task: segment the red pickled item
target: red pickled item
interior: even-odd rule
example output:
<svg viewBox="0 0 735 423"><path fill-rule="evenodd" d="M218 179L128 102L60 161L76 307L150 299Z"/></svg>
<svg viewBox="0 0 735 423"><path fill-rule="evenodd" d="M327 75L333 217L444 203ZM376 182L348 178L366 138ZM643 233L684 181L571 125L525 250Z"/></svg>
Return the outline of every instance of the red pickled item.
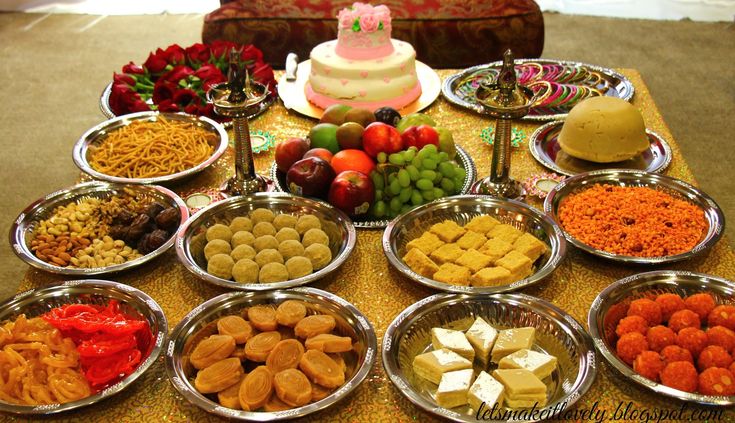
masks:
<svg viewBox="0 0 735 423"><path fill-rule="evenodd" d="M660 353L665 365L667 365L670 363L680 361L687 361L693 364L693 358L691 353L687 350L677 345L670 345L662 349Z"/></svg>
<svg viewBox="0 0 735 423"><path fill-rule="evenodd" d="M713 308L708 315L707 320L709 327L718 326L723 326L735 332L735 306L731 305L720 305Z"/></svg>
<svg viewBox="0 0 735 423"><path fill-rule="evenodd" d="M716 304L714 297L708 293L699 293L687 297L684 301L686 308L695 312L699 315L701 321L705 321L709 313L715 308Z"/></svg>
<svg viewBox="0 0 735 423"><path fill-rule="evenodd" d="M645 336L637 332L631 332L625 334L618 339L616 347L617 355L625 362L629 365L632 365L637 356L642 352L648 350L648 345Z"/></svg>
<svg viewBox="0 0 735 423"><path fill-rule="evenodd" d="M644 335L647 333L649 327L647 322L644 318L640 316L635 315L625 317L619 321L616 329L616 333L619 337L627 333L634 332L638 332Z"/></svg>
<svg viewBox="0 0 735 423"><path fill-rule="evenodd" d="M659 325L649 328L646 334L647 341L650 349L659 353L664 348L670 345L674 345L676 340L676 334L666 326Z"/></svg>
<svg viewBox="0 0 735 423"><path fill-rule="evenodd" d="M672 330L677 333L681 330L688 327L692 327L698 329L701 327L700 319L698 314L688 309L684 309L676 312L672 315L669 321L668 326Z"/></svg>
<svg viewBox="0 0 735 423"><path fill-rule="evenodd" d="M718 345L722 347L727 351L732 352L735 348L735 332L723 326L716 326L712 327L709 327L706 332L708 339L708 345Z"/></svg>
<svg viewBox="0 0 735 423"><path fill-rule="evenodd" d="M687 327L678 332L676 340L676 344L681 347L690 351L693 357L697 357L700 353L707 345L707 335L700 329L692 327Z"/></svg>
<svg viewBox="0 0 735 423"><path fill-rule="evenodd" d="M662 313L662 318L664 322L668 321L673 313L680 310L683 310L685 307L684 301L679 295L671 293L667 293L665 294L661 294L656 297L655 302L660 306Z"/></svg>
<svg viewBox="0 0 735 423"><path fill-rule="evenodd" d="M660 376L661 381L663 384L672 388L687 392L694 392L697 390L698 382L698 374L693 364L687 361L678 361L670 363L661 371Z"/></svg>
<svg viewBox="0 0 735 423"><path fill-rule="evenodd" d="M705 370L699 375L698 380L699 393L707 395L730 396L735 395L735 379L732 372L730 370L723 368L713 367Z"/></svg>
<svg viewBox="0 0 735 423"><path fill-rule="evenodd" d="M153 345L153 335L146 320L131 317L120 310L119 303L112 299L106 307L87 304L70 304L55 308L42 316L45 321L60 330L63 336L71 338L75 344L80 356L81 371L94 390L99 391L134 372L143 357L148 355Z"/></svg>
<svg viewBox="0 0 735 423"><path fill-rule="evenodd" d="M637 315L643 317L647 321L649 326L654 326L662 323L662 312L660 307L657 303L650 299L645 298L642 298L631 301L627 314L629 316Z"/></svg>
<svg viewBox="0 0 735 423"><path fill-rule="evenodd" d="M727 368L733 361L732 357L725 349L720 346L714 345L709 345L702 350L697 359L698 367L700 371L713 367Z"/></svg>
<svg viewBox="0 0 735 423"><path fill-rule="evenodd" d="M660 373L664 369L665 365L659 354L654 351L644 351L636 357L633 366L634 371L643 376L654 381L658 382Z"/></svg>

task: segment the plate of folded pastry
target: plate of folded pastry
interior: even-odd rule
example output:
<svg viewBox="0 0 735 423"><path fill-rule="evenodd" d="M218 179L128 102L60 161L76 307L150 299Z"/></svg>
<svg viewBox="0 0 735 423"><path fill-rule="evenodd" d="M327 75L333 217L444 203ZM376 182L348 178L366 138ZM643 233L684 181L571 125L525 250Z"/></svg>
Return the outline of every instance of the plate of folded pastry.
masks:
<svg viewBox="0 0 735 423"><path fill-rule="evenodd" d="M519 410L535 408L541 417L571 407L591 386L596 374L594 345L591 338L577 321L548 302L522 294L495 294L481 297L456 294L437 294L418 302L404 310L388 327L383 340L383 365L393 384L414 404L432 414L460 422L497 419Z"/></svg>

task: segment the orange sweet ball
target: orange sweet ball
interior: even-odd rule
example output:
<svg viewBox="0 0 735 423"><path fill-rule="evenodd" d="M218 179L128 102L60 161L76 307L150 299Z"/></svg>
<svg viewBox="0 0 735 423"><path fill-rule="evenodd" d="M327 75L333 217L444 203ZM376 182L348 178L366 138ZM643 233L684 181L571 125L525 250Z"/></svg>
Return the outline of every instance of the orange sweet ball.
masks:
<svg viewBox="0 0 735 423"><path fill-rule="evenodd" d="M671 318L669 320L668 327L672 330L677 333L681 330L688 327L699 329L701 325L699 315L691 310L686 309L680 310L672 314Z"/></svg>
<svg viewBox="0 0 735 423"><path fill-rule="evenodd" d="M632 316L636 315L644 318L648 322L649 326L654 326L660 324L662 321L662 312L660 306L652 300L644 298L634 300L630 303L627 315Z"/></svg>
<svg viewBox="0 0 735 423"><path fill-rule="evenodd" d="M699 393L707 395L730 396L735 394L735 379L732 372L724 368L712 367L703 371L698 378Z"/></svg>
<svg viewBox="0 0 735 423"><path fill-rule="evenodd" d="M664 363L659 354L654 351L644 351L637 356L633 364L633 369L639 374L647 378L657 382L659 381L659 374L665 368Z"/></svg>
<svg viewBox="0 0 735 423"><path fill-rule="evenodd" d="M711 294L705 293L699 293L687 297L684 301L686 308L695 312L699 315L701 321L705 321L709 313L714 309L716 305L715 300Z"/></svg>
<svg viewBox="0 0 735 423"><path fill-rule="evenodd" d="M667 364L660 374L661 383L672 388L687 392L692 392L696 391L698 384L698 374L693 364L687 361L678 361Z"/></svg>
<svg viewBox="0 0 735 423"><path fill-rule="evenodd" d="M644 351L648 350L648 345L645 336L638 332L631 332L625 334L618 339L616 347L617 355L627 364L632 365L637 356Z"/></svg>
<svg viewBox="0 0 735 423"><path fill-rule="evenodd" d="M674 362L681 361L687 361L693 364L693 358L691 353L687 350L676 345L672 345L665 347L661 350L660 354L665 364L667 365Z"/></svg>
<svg viewBox="0 0 735 423"><path fill-rule="evenodd" d="M713 308L709 313L707 318L708 326L712 327L715 326L723 326L735 332L735 306L731 305L720 305Z"/></svg>
<svg viewBox="0 0 735 423"><path fill-rule="evenodd" d="M709 327L706 332L708 339L708 345L718 345L722 347L727 351L732 352L735 348L735 332L723 326L716 326L712 327Z"/></svg>
<svg viewBox="0 0 735 423"><path fill-rule="evenodd" d="M674 345L676 340L676 334L666 326L659 325L649 328L646 334L647 341L650 349L659 353L664 348L670 345Z"/></svg>
<svg viewBox="0 0 735 423"><path fill-rule="evenodd" d="M697 357L700 353L707 345L707 335L700 328L688 327L681 330L677 333L676 344L681 347L688 350L692 355L693 357Z"/></svg>
<svg viewBox="0 0 735 423"><path fill-rule="evenodd" d="M660 306L662 313L662 317L663 321L667 322L670 318L673 313L680 310L683 310L685 307L684 301L679 295L671 293L667 293L665 294L661 294L656 297L655 302Z"/></svg>
<svg viewBox="0 0 735 423"><path fill-rule="evenodd" d="M638 332L644 335L648 332L648 324L646 320L642 317L635 315L633 316L628 316L620 320L618 324L616 329L616 333L619 337L627 333L634 332Z"/></svg>
<svg viewBox="0 0 735 423"><path fill-rule="evenodd" d="M726 368L734 361L730 355L725 349L720 346L714 345L709 345L702 350L697 359L698 369L702 371L708 368L715 367Z"/></svg>

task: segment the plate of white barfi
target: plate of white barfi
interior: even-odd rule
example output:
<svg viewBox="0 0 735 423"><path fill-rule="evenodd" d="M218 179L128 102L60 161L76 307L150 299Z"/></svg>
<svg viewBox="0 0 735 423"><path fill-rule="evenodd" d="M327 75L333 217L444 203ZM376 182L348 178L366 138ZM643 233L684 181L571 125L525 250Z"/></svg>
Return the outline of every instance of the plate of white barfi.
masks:
<svg viewBox="0 0 735 423"><path fill-rule="evenodd" d="M532 409L541 410L533 416L540 416L571 407L590 387L596 374L596 357L592 339L577 321L550 303L525 294L496 294L479 297L457 294L438 294L415 303L398 315L388 328L383 339L383 365L395 387L414 404L432 414L460 422L476 422L478 418L487 421L505 421L515 410Z"/></svg>

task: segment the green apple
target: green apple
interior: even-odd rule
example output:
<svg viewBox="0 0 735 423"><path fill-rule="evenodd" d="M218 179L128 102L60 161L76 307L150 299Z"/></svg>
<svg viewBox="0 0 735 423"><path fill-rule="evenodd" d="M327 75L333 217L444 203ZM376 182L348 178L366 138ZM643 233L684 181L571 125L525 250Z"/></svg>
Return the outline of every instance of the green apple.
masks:
<svg viewBox="0 0 735 423"><path fill-rule="evenodd" d="M447 153L450 159L453 159L456 155L456 148L452 133L449 129L441 127L437 127L434 129L438 132L439 138L439 151Z"/></svg>
<svg viewBox="0 0 735 423"><path fill-rule="evenodd" d="M418 126L424 124L428 125L432 127L436 127L437 123L429 116L425 114L421 113L415 113L404 116L396 125L396 129L401 133L406 129L411 126Z"/></svg>
<svg viewBox="0 0 735 423"><path fill-rule="evenodd" d="M337 125L329 123L321 123L314 126L309 133L309 137L311 144L311 148L324 148L335 154L340 150L336 135L338 127Z"/></svg>

